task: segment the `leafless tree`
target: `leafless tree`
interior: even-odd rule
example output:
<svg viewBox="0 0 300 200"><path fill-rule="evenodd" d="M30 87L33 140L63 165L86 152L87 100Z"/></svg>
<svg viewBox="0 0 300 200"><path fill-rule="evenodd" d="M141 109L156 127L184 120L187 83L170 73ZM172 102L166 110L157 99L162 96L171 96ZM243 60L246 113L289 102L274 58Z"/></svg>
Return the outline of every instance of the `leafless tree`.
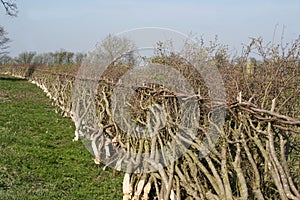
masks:
<svg viewBox="0 0 300 200"><path fill-rule="evenodd" d="M7 54L8 52L7 50L9 46L7 45L10 41L10 40L7 36L6 37L7 33L1 25L0 27L0 57L1 57Z"/></svg>
<svg viewBox="0 0 300 200"><path fill-rule="evenodd" d="M2 56L7 54L7 47L8 49L7 43L10 41L8 37L6 37L7 33L1 25L0 28L0 60ZM4 7L6 12L9 16L13 16L16 17L17 15L17 6L15 2L8 0L1 0L1 2Z"/></svg>
<svg viewBox="0 0 300 200"><path fill-rule="evenodd" d="M1 0L1 2L5 9L6 13L10 16L14 16L16 17L18 12L17 5L14 1L8 0Z"/></svg>
<svg viewBox="0 0 300 200"><path fill-rule="evenodd" d="M16 59L16 62L19 64L32 64L35 56L36 54L36 52L23 52L21 53L20 53Z"/></svg>
<svg viewBox="0 0 300 200"><path fill-rule="evenodd" d="M111 34L108 35L108 36L99 43L96 46L97 55L99 56L99 59L103 59L107 60L112 61L120 56L125 53L127 53L133 50L134 50L134 45L131 40L127 39L127 38L115 36Z"/></svg>

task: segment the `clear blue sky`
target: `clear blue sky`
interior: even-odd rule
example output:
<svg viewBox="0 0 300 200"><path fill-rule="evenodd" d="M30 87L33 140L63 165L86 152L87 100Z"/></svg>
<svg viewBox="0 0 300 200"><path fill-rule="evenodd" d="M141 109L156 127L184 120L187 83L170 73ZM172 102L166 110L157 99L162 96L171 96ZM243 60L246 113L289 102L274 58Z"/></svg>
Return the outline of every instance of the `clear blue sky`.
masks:
<svg viewBox="0 0 300 200"><path fill-rule="evenodd" d="M219 41L224 44L228 44L231 50L241 50L241 43L249 43L249 37L256 37L261 36L266 40L271 41L273 37L273 33L276 25L278 25L277 32L275 39L280 40L282 29L285 25L285 42L289 42L297 37L300 33L300 0L229 0L210 0L205 1L199 0L82 0L27 0L25 1L17 0L19 10L19 14L17 18L13 18L4 14L4 9L0 7L0 25L4 26L9 35L8 36L13 40L10 44L10 53L12 57L23 51L36 51L40 53L58 50L62 48L76 52L86 52L92 50L97 42L101 41L108 33L117 33L125 30L142 27L160 27L173 29L187 34L191 32L203 36L206 41L212 40L218 34Z"/></svg>

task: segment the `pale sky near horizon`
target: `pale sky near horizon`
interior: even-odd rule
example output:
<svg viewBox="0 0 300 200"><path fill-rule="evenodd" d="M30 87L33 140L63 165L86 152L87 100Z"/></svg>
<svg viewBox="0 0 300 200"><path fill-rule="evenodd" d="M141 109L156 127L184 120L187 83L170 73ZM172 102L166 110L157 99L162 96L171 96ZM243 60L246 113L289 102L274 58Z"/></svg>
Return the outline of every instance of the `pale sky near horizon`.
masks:
<svg viewBox="0 0 300 200"><path fill-rule="evenodd" d="M276 27L275 41L279 41L284 27L284 42L290 42L295 39L300 35L300 0L258 0L246 1L230 0L226 1L216 0L207 1L197 0L188 0L184 1L174 0L85 0L63 0L59 1L55 0L33 0L17 1L19 13L17 18L6 16L4 8L0 7L0 25L3 26L8 33L8 37L12 40L9 51L11 56L15 56L24 51L35 51L39 53L54 51L58 50L62 48L74 52L87 52L93 50L96 43L100 41L109 33L116 34L123 31L135 28L148 27L159 27L172 29L187 34L191 32L203 37L206 42L214 39L215 35L218 35L220 43L228 45L231 51L239 51L243 44L249 43L249 38L262 36L266 41L272 41L275 28Z"/></svg>

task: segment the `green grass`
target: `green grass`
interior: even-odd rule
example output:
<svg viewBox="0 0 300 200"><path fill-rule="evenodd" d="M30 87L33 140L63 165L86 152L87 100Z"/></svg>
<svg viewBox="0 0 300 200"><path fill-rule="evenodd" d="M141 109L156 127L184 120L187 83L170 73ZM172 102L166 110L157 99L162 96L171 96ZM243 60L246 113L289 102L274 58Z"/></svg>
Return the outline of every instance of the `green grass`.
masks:
<svg viewBox="0 0 300 200"><path fill-rule="evenodd" d="M122 199L122 174L111 170L103 171L101 166L94 164L93 157L85 148L81 142L72 142L74 131L74 125L70 118L64 118L59 114L55 113L55 107L51 106L51 102L41 90L34 85L24 80L2 75L0 75L0 199L90 199Z"/></svg>

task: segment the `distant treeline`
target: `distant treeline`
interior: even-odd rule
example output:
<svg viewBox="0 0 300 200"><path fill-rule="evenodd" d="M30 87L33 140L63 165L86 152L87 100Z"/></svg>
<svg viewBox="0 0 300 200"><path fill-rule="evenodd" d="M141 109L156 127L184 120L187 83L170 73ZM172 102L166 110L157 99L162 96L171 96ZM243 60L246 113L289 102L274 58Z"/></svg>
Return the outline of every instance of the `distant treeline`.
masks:
<svg viewBox="0 0 300 200"><path fill-rule="evenodd" d="M69 64L80 64L85 57L86 57L86 53L76 53L61 49L61 50L53 52L43 53L39 54L36 52L32 51L28 51L20 53L17 57L11 57L7 55L3 55L0 59L0 65L15 64L30 64L52 66L56 65Z"/></svg>

